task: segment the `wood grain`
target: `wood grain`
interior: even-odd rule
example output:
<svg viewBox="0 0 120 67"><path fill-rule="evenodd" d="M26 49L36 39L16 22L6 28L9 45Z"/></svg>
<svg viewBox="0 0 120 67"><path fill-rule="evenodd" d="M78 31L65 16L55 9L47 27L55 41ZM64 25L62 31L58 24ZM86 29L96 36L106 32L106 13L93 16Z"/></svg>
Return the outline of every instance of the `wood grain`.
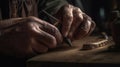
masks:
<svg viewBox="0 0 120 67"><path fill-rule="evenodd" d="M52 67L50 66L48 66L52 64L52 66L53 67L54 67L54 65L58 67L62 65L64 65L62 66L66 65L70 67L72 67L72 65L76 65L79 64L77 65L84 63L84 64L89 63L117 63L115 62L120 63L120 59L119 61L116 61L117 58L115 58L111 55L113 55L113 53L105 52L107 51L109 46L113 44L114 43L109 43L109 44L102 47L90 50L81 50L81 49L83 45L84 44L89 41L92 40L90 41L95 40L99 38L95 36L90 36L88 37L87 37L81 40L76 40L78 41L73 42L73 46L71 47L66 46L65 44L62 46L56 49L50 51L50 52L36 56L28 60L28 64L27 62L28 67L40 67L42 65L44 67L46 66L47 67ZM120 57L120 54L119 53L118 55L114 57L118 57L119 54ZM116 60L112 61L114 60L111 60L114 59ZM110 59L108 58L112 58ZM47 63L47 66L46 65Z"/></svg>

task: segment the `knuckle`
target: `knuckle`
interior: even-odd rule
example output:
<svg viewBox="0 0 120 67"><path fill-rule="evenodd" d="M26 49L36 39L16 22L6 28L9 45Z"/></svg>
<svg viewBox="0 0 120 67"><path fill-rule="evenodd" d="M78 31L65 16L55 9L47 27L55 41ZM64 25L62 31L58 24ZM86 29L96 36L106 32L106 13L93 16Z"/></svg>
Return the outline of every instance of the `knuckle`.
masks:
<svg viewBox="0 0 120 67"><path fill-rule="evenodd" d="M86 20L92 21L91 17L87 15L84 13L83 14L83 19Z"/></svg>
<svg viewBox="0 0 120 67"><path fill-rule="evenodd" d="M76 7L74 7L74 10L78 12L82 13L82 10L80 8Z"/></svg>
<svg viewBox="0 0 120 67"><path fill-rule="evenodd" d="M37 17L31 16L29 16L28 19L35 19Z"/></svg>
<svg viewBox="0 0 120 67"><path fill-rule="evenodd" d="M74 7L70 4L65 4L64 7L67 8L72 8Z"/></svg>
<svg viewBox="0 0 120 67"><path fill-rule="evenodd" d="M70 14L66 14L65 16L64 14L64 19L69 20L71 20L72 22L73 16Z"/></svg>
<svg viewBox="0 0 120 67"><path fill-rule="evenodd" d="M83 21L83 16L80 12L79 14L75 15L75 18L79 21Z"/></svg>
<svg viewBox="0 0 120 67"><path fill-rule="evenodd" d="M56 38L54 37L51 38L51 44L50 42L49 48L55 48L57 43L56 40Z"/></svg>
<svg viewBox="0 0 120 67"><path fill-rule="evenodd" d="M54 26L54 30L56 34L57 33L59 32L58 28Z"/></svg>
<svg viewBox="0 0 120 67"><path fill-rule="evenodd" d="M34 20L32 16L28 16L30 17L27 17L28 22L29 21L33 21Z"/></svg>
<svg viewBox="0 0 120 67"><path fill-rule="evenodd" d="M78 8L76 6L73 12L74 17L78 20L82 21L83 19L83 14L81 10Z"/></svg>
<svg viewBox="0 0 120 67"><path fill-rule="evenodd" d="M35 21L37 18L38 17L30 16L26 18L28 19L26 20L31 21Z"/></svg>

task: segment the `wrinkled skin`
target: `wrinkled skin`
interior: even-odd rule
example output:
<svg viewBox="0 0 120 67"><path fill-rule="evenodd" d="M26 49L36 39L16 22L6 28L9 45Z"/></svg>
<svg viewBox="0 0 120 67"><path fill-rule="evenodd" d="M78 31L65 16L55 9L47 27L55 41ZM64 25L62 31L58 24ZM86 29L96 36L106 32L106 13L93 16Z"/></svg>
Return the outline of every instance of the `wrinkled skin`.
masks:
<svg viewBox="0 0 120 67"><path fill-rule="evenodd" d="M82 39L84 37L88 35L94 30L95 26L94 20L93 22L92 19L90 17L80 10L80 8L72 6L73 5L67 4L65 5L59 10L55 16L61 21L59 21L62 25L62 26L60 30L62 32L63 36L70 38L72 40Z"/></svg>
<svg viewBox="0 0 120 67"><path fill-rule="evenodd" d="M21 19L17 20L19 21L19 24L16 25L15 29L13 29L9 32L3 35L0 39L0 44L4 44L5 45L0 45L1 49L0 47L0 51L7 53L5 54L15 55L19 57L19 56L22 57L28 56L31 55L36 55L36 53L40 53L47 52L48 50L48 48L54 48L58 45L56 44L60 44L62 41L62 37L58 29L54 26L45 21L39 19L35 17L28 17L26 18Z"/></svg>
<svg viewBox="0 0 120 67"><path fill-rule="evenodd" d="M8 32L4 34L4 35L0 37L0 53L1 53L13 56L20 57L28 57L36 55L40 53L43 53L48 51L48 49L52 49L57 47L56 46L61 44L63 42L63 38L62 35L69 38L73 41L81 38L86 36L93 31L94 27L95 27L95 23L91 20L91 18L84 13L78 8L71 5L67 4L60 9L55 16L60 20L59 23L63 25L59 31L58 28L53 25L52 25L47 22L32 16L30 17L22 18L20 19L14 18L18 20L12 21L15 22L19 22L15 27Z"/></svg>

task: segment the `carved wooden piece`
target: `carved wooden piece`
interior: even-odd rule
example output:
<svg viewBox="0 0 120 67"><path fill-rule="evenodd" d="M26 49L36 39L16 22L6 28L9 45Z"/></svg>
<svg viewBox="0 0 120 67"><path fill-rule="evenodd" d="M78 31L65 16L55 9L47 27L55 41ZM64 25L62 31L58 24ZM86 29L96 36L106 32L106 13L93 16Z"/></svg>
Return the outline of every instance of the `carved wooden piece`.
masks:
<svg viewBox="0 0 120 67"><path fill-rule="evenodd" d="M107 50L108 50L108 47L114 43L112 42L103 47L98 48L90 50L81 50L83 45L84 44L90 41L93 41L98 39L98 37L91 36L93 37L88 37L84 39L73 42L73 46L71 47L67 47L69 46L64 45L64 47L59 48L55 49L55 52L54 50L47 53L36 56L28 60L27 65L29 67L43 67L41 66L46 67L61 67L65 66L72 67L79 67L82 65L80 64L88 63L86 64L91 63L112 63L113 60L111 59L107 60L109 59L105 59L104 55L99 53L100 52ZM106 57L107 55L107 58L112 58L112 56L110 55L114 55L112 54L109 55L109 53L107 54L105 54ZM115 59L114 62L117 62ZM118 55L120 55L119 53ZM99 60L100 59L102 60Z"/></svg>

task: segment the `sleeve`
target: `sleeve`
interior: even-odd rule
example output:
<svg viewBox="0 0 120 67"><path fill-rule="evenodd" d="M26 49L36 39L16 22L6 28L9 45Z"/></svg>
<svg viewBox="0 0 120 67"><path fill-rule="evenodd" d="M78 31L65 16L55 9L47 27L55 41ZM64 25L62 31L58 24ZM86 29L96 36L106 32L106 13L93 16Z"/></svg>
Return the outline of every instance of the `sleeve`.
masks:
<svg viewBox="0 0 120 67"><path fill-rule="evenodd" d="M44 0L39 2L38 7L40 8L39 11L41 11L41 9L42 8L42 10L44 10L49 13L53 15L54 14L64 5L68 3L67 2L66 0ZM42 6L42 7L41 7L41 6Z"/></svg>
<svg viewBox="0 0 120 67"><path fill-rule="evenodd" d="M65 0L48 0L48 2L46 4L46 8L45 9L46 11L51 13L52 14L56 13L63 5L67 4L67 1Z"/></svg>
<svg viewBox="0 0 120 67"><path fill-rule="evenodd" d="M50 15L54 15L63 5L67 4L67 1L65 0L39 0L38 5L38 15L40 19L47 21L50 23L54 23L53 22L49 16L45 14L42 10L43 10L50 14Z"/></svg>

